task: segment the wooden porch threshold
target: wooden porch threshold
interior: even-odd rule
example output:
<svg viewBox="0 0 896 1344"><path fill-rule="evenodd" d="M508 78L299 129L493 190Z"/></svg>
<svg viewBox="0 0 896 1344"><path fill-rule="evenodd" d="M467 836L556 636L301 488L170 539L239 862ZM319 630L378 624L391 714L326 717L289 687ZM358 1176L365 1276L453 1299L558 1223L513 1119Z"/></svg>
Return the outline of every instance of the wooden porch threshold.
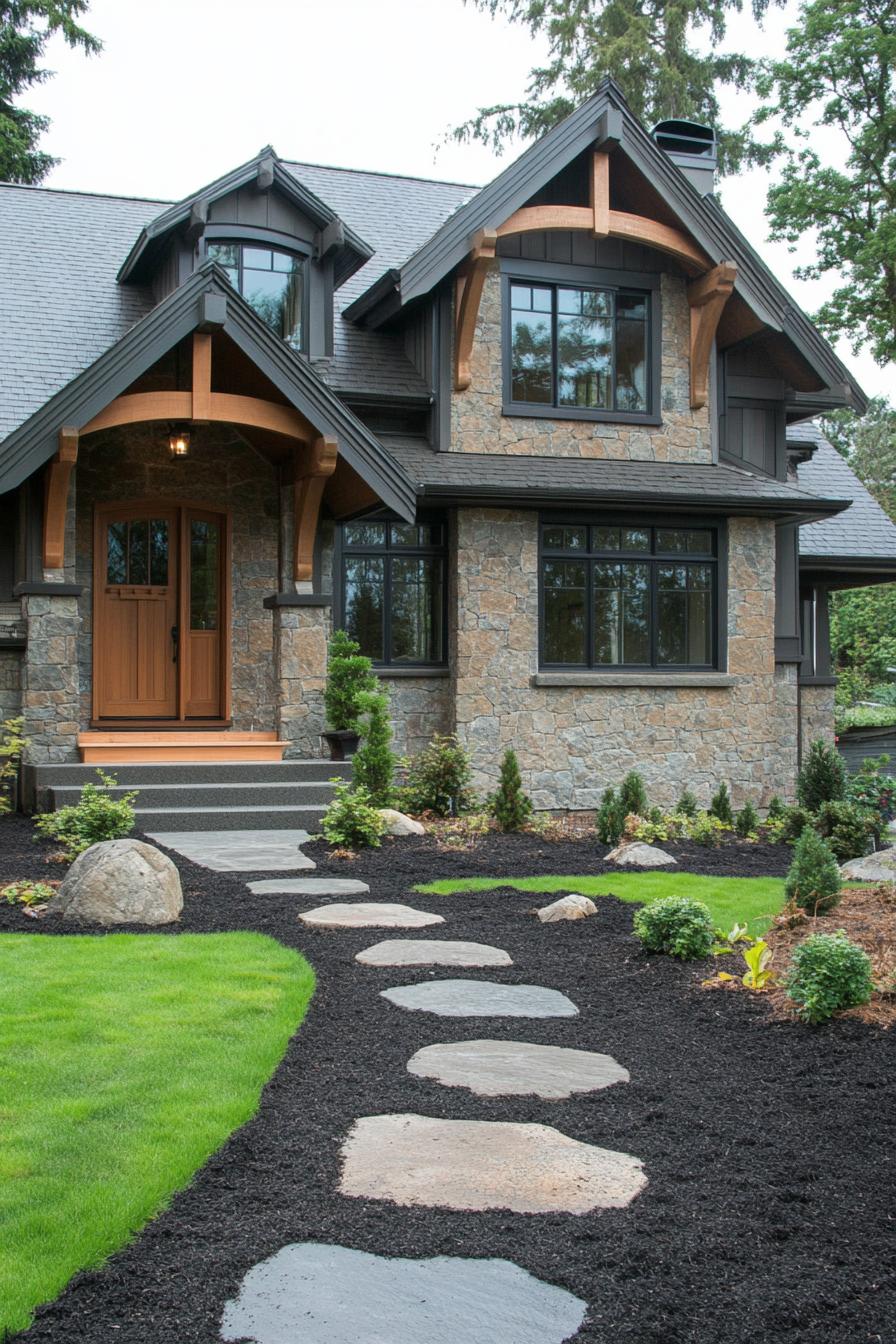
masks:
<svg viewBox="0 0 896 1344"><path fill-rule="evenodd" d="M278 740L274 732L202 731L197 732L183 731L91 731L78 734L77 744L82 763L104 765L147 763L158 764L209 761L234 762L268 762L281 760L288 743Z"/></svg>

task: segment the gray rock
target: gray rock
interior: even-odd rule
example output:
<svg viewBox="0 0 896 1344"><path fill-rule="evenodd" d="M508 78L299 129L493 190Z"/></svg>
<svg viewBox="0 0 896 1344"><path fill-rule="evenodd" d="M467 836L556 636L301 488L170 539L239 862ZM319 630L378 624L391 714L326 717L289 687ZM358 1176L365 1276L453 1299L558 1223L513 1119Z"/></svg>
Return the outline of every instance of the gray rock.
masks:
<svg viewBox="0 0 896 1344"><path fill-rule="evenodd" d="M299 846L311 838L305 830L233 830L153 833L149 839L213 871L230 871L241 872L314 870L317 864L301 852Z"/></svg>
<svg viewBox="0 0 896 1344"><path fill-rule="evenodd" d="M431 965L466 966L506 966L513 964L508 952L498 948L474 942L452 941L442 941L434 939L393 939L378 943L357 954L355 959L362 964L374 966L408 966Z"/></svg>
<svg viewBox="0 0 896 1344"><path fill-rule="evenodd" d="M274 878L247 883L250 892L257 895L274 894L285 894L316 897L365 895L371 891L367 883L354 879L326 878Z"/></svg>
<svg viewBox="0 0 896 1344"><path fill-rule="evenodd" d="M888 848L862 857L853 859L842 865L840 871L843 877L852 880L883 882L896 882L896 848Z"/></svg>
<svg viewBox="0 0 896 1344"><path fill-rule="evenodd" d="M57 894L50 903L50 910L60 912L65 920L107 926L122 924L162 925L176 921L181 913L183 902L179 873L173 862L157 848L138 840L126 838L94 844L75 860Z"/></svg>
<svg viewBox="0 0 896 1344"><path fill-rule="evenodd" d="M425 828L420 822L394 809L384 808L379 809L380 813L387 825L386 833L394 836L425 835Z"/></svg>
<svg viewBox="0 0 896 1344"><path fill-rule="evenodd" d="M552 989L529 985L510 985L471 979L445 979L386 989L381 995L400 1007L450 1017L521 1017L544 1018L578 1016L578 1009L564 994Z"/></svg>
<svg viewBox="0 0 896 1344"><path fill-rule="evenodd" d="M417 910L407 905L382 902L332 904L301 913L298 918L309 926L327 929L381 927L416 928L445 923L444 917Z"/></svg>
<svg viewBox="0 0 896 1344"><path fill-rule="evenodd" d="M226 1303L220 1334L225 1342L250 1340L254 1344L469 1344L560 1344L576 1333L584 1320L587 1304L563 1289L544 1283L507 1260L440 1257L418 1260L384 1257L329 1244L291 1244L250 1270L242 1282L238 1297Z"/></svg>
<svg viewBox="0 0 896 1344"><path fill-rule="evenodd" d="M566 920L578 920L597 913L597 908L594 902L589 898L579 894L569 894L538 910L538 918L540 922L556 922Z"/></svg>
<svg viewBox="0 0 896 1344"><path fill-rule="evenodd" d="M533 1095L552 1100L564 1099L576 1093L595 1091L629 1080L629 1073L608 1055L574 1049L503 1040L478 1040L427 1046L417 1051L407 1063L407 1070L416 1076L430 1078L447 1086L464 1087L476 1094L489 1097Z"/></svg>
<svg viewBox="0 0 896 1344"><path fill-rule="evenodd" d="M657 868L669 865L676 865L676 860L660 848L640 842L622 843L605 856L605 863L620 866L631 866L641 868Z"/></svg>
<svg viewBox="0 0 896 1344"><path fill-rule="evenodd" d="M342 1148L343 1166L339 1188L344 1195L387 1200L400 1205L473 1210L503 1209L523 1213L563 1212L581 1215L599 1208L626 1207L647 1184L641 1162L633 1157L578 1141L545 1124L445 1120L410 1114L391 1114L356 1119Z"/></svg>

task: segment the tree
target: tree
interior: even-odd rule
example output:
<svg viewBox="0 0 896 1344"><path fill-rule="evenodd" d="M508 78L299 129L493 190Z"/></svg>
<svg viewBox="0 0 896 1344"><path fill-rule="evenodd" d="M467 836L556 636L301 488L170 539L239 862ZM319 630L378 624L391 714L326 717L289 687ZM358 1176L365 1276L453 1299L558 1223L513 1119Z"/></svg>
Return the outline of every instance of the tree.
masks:
<svg viewBox="0 0 896 1344"><path fill-rule="evenodd" d="M883 396L870 399L865 416L861 417L851 410L845 408L831 413L822 419L822 428L827 438L847 460L862 482L891 517L896 520L896 409Z"/></svg>
<svg viewBox="0 0 896 1344"><path fill-rule="evenodd" d="M384 808L392 805L394 788L393 784L396 759L391 749L392 730L389 718L389 697L383 690L365 696L365 708L366 718L362 727L362 745L353 758L353 786L365 788L374 807Z"/></svg>
<svg viewBox="0 0 896 1344"><path fill-rule="evenodd" d="M451 133L457 141L477 140L498 149L514 136L533 138L552 128L597 89L604 77L611 76L620 84L635 115L647 124L666 118L686 118L709 123L720 131L720 171L735 172L747 155L761 159L763 149L754 143L749 127L722 129L718 87L724 85L743 90L752 86L758 63L744 54L721 52L729 11L742 11L742 0L562 0L470 0L479 9L524 25L535 36L548 36L549 63L530 72L524 101L484 107ZM780 5L783 0L751 0L752 13L758 22L771 4ZM698 49L696 29L709 49Z"/></svg>
<svg viewBox="0 0 896 1344"><path fill-rule="evenodd" d="M514 751L510 748L503 757L498 787L495 794L489 801L490 810L496 819L502 831L506 832L520 830L530 818L533 810L532 802L523 790L518 760Z"/></svg>
<svg viewBox="0 0 896 1344"><path fill-rule="evenodd" d="M39 139L49 126L49 118L16 106L15 100L28 89L47 80L52 72L38 65L49 39L59 32L70 47L94 54L101 50L102 43L78 24L77 18L87 12L88 0L0 0L0 180L30 184L40 183L58 160L38 149Z"/></svg>
<svg viewBox="0 0 896 1344"><path fill-rule="evenodd" d="M843 280L813 318L831 338L847 336L855 350L866 343L880 365L896 357L896 7L896 0L803 0L796 26L788 31L786 53L782 60L767 62L757 82L758 95L767 102L754 119L757 125L779 121L773 151L783 159L781 178L769 191L767 211L773 238L795 245L806 233L812 237L813 261L795 270L797 277L815 279L832 273ZM831 129L841 147L840 163L821 155Z"/></svg>

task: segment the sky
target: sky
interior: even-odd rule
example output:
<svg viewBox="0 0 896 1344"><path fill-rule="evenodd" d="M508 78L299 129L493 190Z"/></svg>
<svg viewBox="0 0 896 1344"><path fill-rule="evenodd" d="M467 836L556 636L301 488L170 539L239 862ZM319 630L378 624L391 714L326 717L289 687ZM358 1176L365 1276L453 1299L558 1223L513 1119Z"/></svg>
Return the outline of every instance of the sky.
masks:
<svg viewBox="0 0 896 1344"><path fill-rule="evenodd" d="M484 183L524 148L518 143L499 158L482 145L446 142L446 133L482 106L521 98L529 71L547 51L520 26L484 14L463 0L251 0L92 0L84 25L105 43L101 55L89 58L54 40L45 58L55 77L30 91L23 104L52 118L41 147L62 160L46 180L45 186L177 200L271 145L284 158L476 184ZM725 180L720 191L724 207L798 301L810 313L833 288L833 281L807 282L794 279L792 269L811 254L811 239L793 256L783 244L769 244L763 211L768 175L758 170ZM734 16L726 46L734 51L743 43L754 55L779 52L795 0L772 15L761 33L750 16ZM837 352L869 394L893 394L893 366L883 369L842 343ZM749 112L744 98L725 97L722 113L730 119Z"/></svg>

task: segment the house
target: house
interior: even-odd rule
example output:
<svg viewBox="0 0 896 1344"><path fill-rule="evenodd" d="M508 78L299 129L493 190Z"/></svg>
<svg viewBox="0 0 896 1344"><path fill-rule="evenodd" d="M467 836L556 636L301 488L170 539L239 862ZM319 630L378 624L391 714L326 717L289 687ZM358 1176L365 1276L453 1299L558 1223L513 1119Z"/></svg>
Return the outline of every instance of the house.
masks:
<svg viewBox="0 0 896 1344"><path fill-rule="evenodd" d="M705 797L725 778L738 802L792 791L802 740L832 731L832 684L825 652L827 590L845 581L882 582L896 571L896 530L879 525L864 544L865 493L844 463L833 464L807 422L835 406L865 407L863 391L724 213L713 194L715 142L707 128L666 122L649 134L611 81L483 188L282 161L271 148L177 204L8 185L0 190L3 372L0 420L1 709L24 715L33 781L50 787L80 760L182 762L272 762L319 758L327 635L337 626L354 634L389 688L398 748L415 751L436 731L455 731L472 753L479 788L493 784L503 750L513 745L538 808L588 808L632 766L643 770L654 799L669 804L685 784Z"/></svg>

